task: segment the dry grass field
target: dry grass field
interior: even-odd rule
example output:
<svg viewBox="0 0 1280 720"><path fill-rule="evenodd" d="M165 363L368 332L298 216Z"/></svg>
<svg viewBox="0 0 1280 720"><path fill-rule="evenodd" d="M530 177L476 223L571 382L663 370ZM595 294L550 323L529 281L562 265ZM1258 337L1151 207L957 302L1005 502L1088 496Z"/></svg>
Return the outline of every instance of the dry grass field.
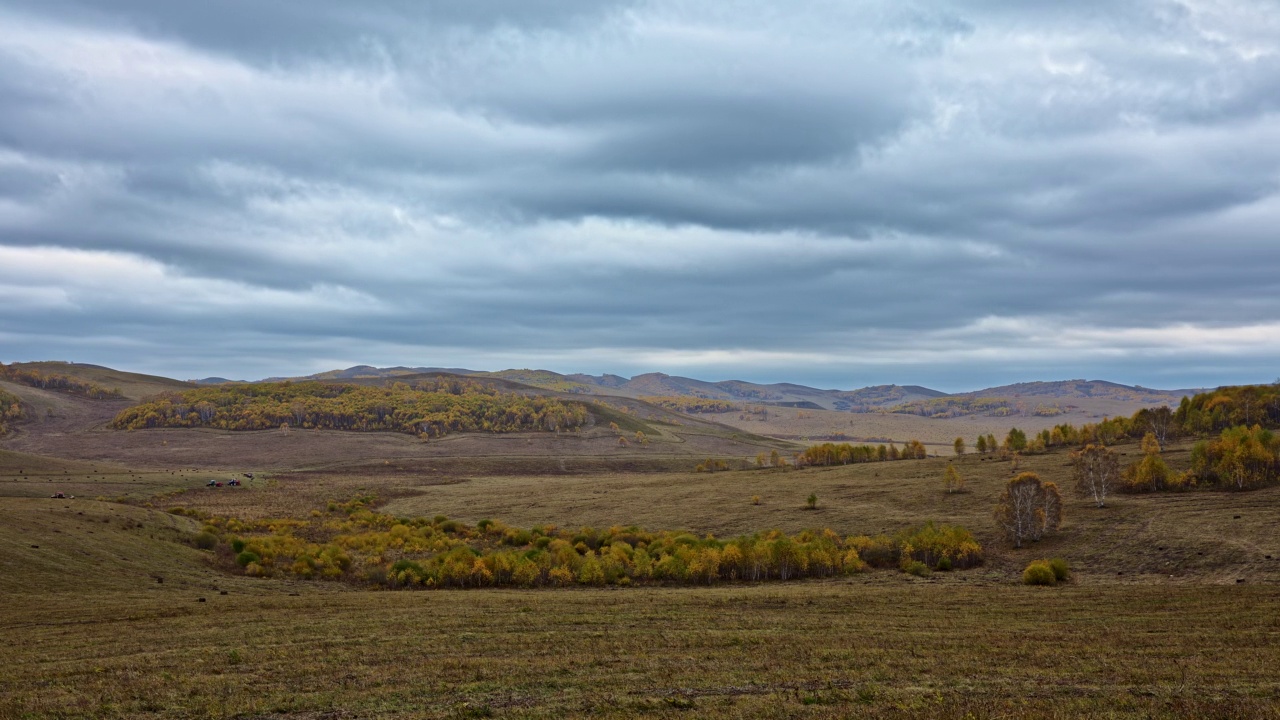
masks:
<svg viewBox="0 0 1280 720"><path fill-rule="evenodd" d="M1001 440L1012 426L1031 434L1066 422L1077 426L1097 422L1106 417L1129 416L1144 406L1135 402L1103 398L1073 398L1062 402L1076 407L1058 416L1021 415L1006 417L975 415L953 418L927 418L914 415L883 412L855 413L822 410L769 407L767 420L761 416L738 412L711 413L698 416L754 433L788 439L819 441L823 439L836 438L855 443L892 441L900 445L908 440L917 439L926 444L931 454L950 455L955 437L963 437L971 449L979 434L993 434Z"/></svg>
<svg viewBox="0 0 1280 720"><path fill-rule="evenodd" d="M1269 718L1279 717L1280 596L1264 588L1158 587L972 588L952 583L838 581L795 585L691 589L338 593L241 591L186 591L84 592L11 607L0 624L11 649L0 667L0 717L195 718L465 718L469 717L954 718L974 717Z"/></svg>
<svg viewBox="0 0 1280 720"><path fill-rule="evenodd" d="M181 538L194 528L187 518L110 503L11 498L0 505L0 588L6 607L0 626L9 648L0 667L0 718L265 718L650 717L943 717L1280 718L1280 595L1273 585L1121 584L1084 578L1060 588L1029 588L977 574L955 573L923 580L895 573L875 573L842 580L701 588L639 588L600 590L368 592L331 584L244 578L215 573Z"/></svg>
<svg viewBox="0 0 1280 720"><path fill-rule="evenodd" d="M324 472L275 473L244 488L212 490L199 487L165 497L158 507L181 506L234 517L299 517L329 501L371 492L383 502L382 511L406 517L444 515L473 524L488 517L520 528L547 523L570 528L638 525L652 529L683 529L727 537L775 528L788 532L829 527L844 535L891 533L928 520L969 527L988 550L988 563L974 577L1014 583L1027 561L1046 555L1066 557L1082 578L1115 583L1151 582L1160 584L1262 582L1280 582L1280 497L1280 487L1245 493L1199 492L1112 496L1104 509L1068 494L1061 532L1021 551L1004 547L991 512L1013 471L1013 462L969 455L953 460L941 458L783 471L770 469L696 473L691 471L639 472L604 468L574 472L511 472L517 462L488 464L475 462L371 464L353 472L345 468ZM1065 451L1020 458L1019 469L1034 471L1070 492L1070 468ZM965 481L965 492L949 494L943 490L943 472L952 461ZM1187 467L1189 444L1171 447L1165 458L1176 470ZM805 498L817 494L817 509L808 509ZM1137 454L1136 446L1120 446L1120 453Z"/></svg>
<svg viewBox="0 0 1280 720"><path fill-rule="evenodd" d="M974 455L823 468L692 473L692 464L709 455L743 468L769 441L710 424L664 425L638 408L617 417L655 430L651 445L619 447L615 434L599 426L576 437L460 436L428 444L390 434L106 430L110 406L20 387L30 404L52 408L0 443L0 630L7 649L0 661L0 718L214 718L311 720L356 718L575 717L843 718L1090 717L1125 718L1280 718L1280 488L1241 493L1213 491L1113 497L1103 509L1070 497L1060 533L1018 551L1000 540L990 514L1013 463ZM832 528L843 534L891 532L928 520L961 524L975 532L987 551L983 567L917 578L888 569L832 580L692 587L648 586L590 589L378 591L344 583L251 577L224 572L193 544L200 522L165 511L179 506L239 518L302 517L325 502L375 494L382 512L569 527L631 525L729 536L770 529ZM1074 573L1066 585L1036 589L1019 583L1028 560L1065 557ZM1021 467L1068 487L1070 469L1064 452L1021 458ZM243 487L205 488L205 481L252 470L257 476ZM941 478L952 461L967 484L963 493L945 494ZM1188 444L1165 453L1174 469L1187 467Z"/></svg>

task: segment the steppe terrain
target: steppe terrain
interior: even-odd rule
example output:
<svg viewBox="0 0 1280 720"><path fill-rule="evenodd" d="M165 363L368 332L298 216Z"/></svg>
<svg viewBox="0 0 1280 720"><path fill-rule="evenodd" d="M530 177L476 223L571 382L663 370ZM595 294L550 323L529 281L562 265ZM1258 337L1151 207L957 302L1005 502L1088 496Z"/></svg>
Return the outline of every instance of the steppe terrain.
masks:
<svg viewBox="0 0 1280 720"><path fill-rule="evenodd" d="M777 448L786 456L801 445L731 427L728 417L678 415L626 397L608 401L580 433L459 434L425 441L406 435L309 430L234 432L206 429L112 430L107 425L120 408L182 383L64 367L122 385L122 400L90 400L7 382L0 389L20 396L30 412L0 444L0 627L9 649L0 665L0 718L133 717L261 718L500 717L1280 717L1280 488L1113 496L1103 509L1069 496L1061 531L1019 550L1002 541L991 514L1015 461L975 455L806 469L753 468L755 455ZM403 517L443 515L471 525L492 518L514 527L636 525L726 537L769 530L833 529L842 535L892 533L928 520L964 525L980 540L987 560L978 568L917 577L889 569L821 580L684 586L655 583L628 587L387 591L353 582L250 577L227 569L196 544L202 517L299 518L359 495L374 495L377 511ZM1073 579L1055 587L1024 587L1021 568L1041 556L1067 559ZM1068 488L1071 468L1064 450L1020 458L1018 465ZM944 493L941 477L950 462L965 480L965 492ZM1189 465L1190 438L1163 453L1175 470ZM692 466L708 457L724 459L730 470L695 474ZM205 484L253 472L243 487L205 488ZM639 428L652 442L622 446L615 437ZM1120 445L1126 463L1139 455L1137 445ZM977 434L945 430L935 442ZM1008 428L989 418L987 430L1001 436Z"/></svg>

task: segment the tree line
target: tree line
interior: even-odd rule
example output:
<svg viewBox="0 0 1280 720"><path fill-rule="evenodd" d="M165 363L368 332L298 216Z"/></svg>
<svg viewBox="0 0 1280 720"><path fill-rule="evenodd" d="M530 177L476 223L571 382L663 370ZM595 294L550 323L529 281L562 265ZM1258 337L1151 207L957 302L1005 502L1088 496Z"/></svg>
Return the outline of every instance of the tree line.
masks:
<svg viewBox="0 0 1280 720"><path fill-rule="evenodd" d="M810 446L796 456L797 465L802 467L808 465L825 466L912 459L923 459L928 456L924 444L915 439L907 441L900 450L894 443L874 445L865 444L855 445L848 443L826 443Z"/></svg>
<svg viewBox="0 0 1280 720"><path fill-rule="evenodd" d="M486 519L472 526L442 517L399 518L371 511L369 496L342 503L331 502L326 513L315 512L310 519L275 519L249 520L207 516L195 511L172 510L204 519L205 529L196 544L215 550L222 563L250 575L327 579L397 588L666 584L711 584L727 582L784 581L864 572L874 568L897 568L916 573L969 568L983 562L982 548L968 531L960 527L927 523L892 535L843 537L830 529L788 535L775 530L724 540L677 531L648 531L634 526L571 530L545 525L524 530Z"/></svg>
<svg viewBox="0 0 1280 720"><path fill-rule="evenodd" d="M590 416L585 404L552 398L502 393L475 382L442 379L409 385L400 381L381 386L311 382L288 382L222 385L166 394L121 411L113 421L113 427L128 430L168 427L209 427L227 430L261 430L285 427L361 431L395 431L436 439L452 432L500 432L576 430L588 422Z"/></svg>
<svg viewBox="0 0 1280 720"><path fill-rule="evenodd" d="M62 374L30 370L0 363L0 379L42 389L57 391L94 399L115 399L124 397L118 388L106 388L99 385Z"/></svg>
<svg viewBox="0 0 1280 720"><path fill-rule="evenodd" d="M704 398L683 396L641 396L640 400L679 412L688 413L722 413L742 410L742 405L721 399Z"/></svg>

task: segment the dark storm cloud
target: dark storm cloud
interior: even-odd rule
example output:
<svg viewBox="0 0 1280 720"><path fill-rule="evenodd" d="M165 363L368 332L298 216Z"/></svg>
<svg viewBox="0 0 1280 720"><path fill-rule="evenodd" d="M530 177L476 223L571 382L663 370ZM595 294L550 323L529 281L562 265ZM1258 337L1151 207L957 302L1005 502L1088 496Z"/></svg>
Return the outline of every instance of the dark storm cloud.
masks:
<svg viewBox="0 0 1280 720"><path fill-rule="evenodd" d="M0 341L6 360L64 357L181 375L283 375L357 363L471 366L542 365L565 371L665 371L850 386L874 382L934 382L958 388L1011 380L1089 375L1157 386L1268 380L1280 347L1280 52L1280 9L1256 2L1004 3L800 2L783 7L746 1L258 3L11 1L0 2Z"/></svg>

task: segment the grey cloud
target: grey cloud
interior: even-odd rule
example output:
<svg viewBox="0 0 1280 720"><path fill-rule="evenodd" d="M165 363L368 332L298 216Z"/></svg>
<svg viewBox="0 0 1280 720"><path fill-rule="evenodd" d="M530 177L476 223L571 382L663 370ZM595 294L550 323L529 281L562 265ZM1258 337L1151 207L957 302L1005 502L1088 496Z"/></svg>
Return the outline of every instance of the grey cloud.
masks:
<svg viewBox="0 0 1280 720"><path fill-rule="evenodd" d="M564 363L562 371L647 371L626 358L669 356L711 376L856 384L855 376L887 382L1105 375L1151 385L1211 372L1240 379L1257 370L1274 346L1240 341L1235 365L1193 346L1177 350L1123 332L1191 323L1204 330L1268 324L1280 317L1277 166L1280 54L1256 50L1277 13L1244 2L1204 8L1160 3L961 3L942 10L922 4L804 2L784 10L752 2L523 3L186 5L54 2L7 2L0 14L39 31L0 37L0 250L110 252L143 264L125 270L159 287L142 301L87 270L36 280L0 272L0 299L24 293L49 307L38 318L0 311L0 339L29 358L75 349L113 359L145 346L152 367L175 374L290 375L301 356L386 364L473 365L526 354ZM1035 329L1077 332L1086 348L1018 347L1052 342ZM756 359L718 367L700 351L734 351ZM792 365L766 358L782 349L802 359ZM1009 346L1000 366L979 352Z"/></svg>
<svg viewBox="0 0 1280 720"><path fill-rule="evenodd" d="M6 5L29 14L52 17L69 24L123 28L151 37L177 40L190 45L251 59L256 63L289 62L312 55L367 56L369 42L387 44L387 40L428 38L435 33L458 28L485 31L506 27L532 29L563 28L615 11L620 3L566 0L532 3L515 0L440 0L426 3L409 0L383 0L377 3L350 3L339 0L289 1L266 3L238 0L206 4L173 3L162 0L109 0L105 2L78 0L7 0Z"/></svg>

